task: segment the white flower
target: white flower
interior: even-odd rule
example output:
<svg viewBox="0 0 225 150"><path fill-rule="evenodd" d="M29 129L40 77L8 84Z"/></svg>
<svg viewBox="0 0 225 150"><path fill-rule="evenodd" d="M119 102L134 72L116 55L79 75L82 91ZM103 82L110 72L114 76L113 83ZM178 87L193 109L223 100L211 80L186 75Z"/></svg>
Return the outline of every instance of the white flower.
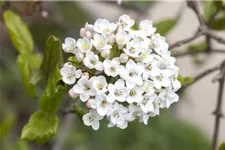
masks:
<svg viewBox="0 0 225 150"><path fill-rule="evenodd" d="M127 108L122 105L117 103L118 102L115 102L113 107L111 111L108 115L109 116L108 119L110 122L108 126L108 127L112 127L116 125L118 127L122 129L125 129L126 128L128 124L125 118L126 115L128 111Z"/></svg>
<svg viewBox="0 0 225 150"><path fill-rule="evenodd" d="M148 123L149 116L150 117L155 117L157 114L150 112L148 113L142 113L142 114L139 119L139 121L144 123L146 126Z"/></svg>
<svg viewBox="0 0 225 150"><path fill-rule="evenodd" d="M147 94L151 94L155 92L154 87L154 83L150 80L145 80L142 87L145 93L146 91Z"/></svg>
<svg viewBox="0 0 225 150"><path fill-rule="evenodd" d="M99 120L102 120L103 118L102 116L98 115L98 113L96 111L92 110L90 110L90 112L84 115L82 119L85 125L89 126L93 126L91 127L95 130L98 130L99 128Z"/></svg>
<svg viewBox="0 0 225 150"><path fill-rule="evenodd" d="M171 82L169 77L171 76L171 71L167 69L163 69L165 70L160 70L160 74L158 76L152 77L150 78L153 80L154 84L157 89L161 89L161 87L166 87L170 86Z"/></svg>
<svg viewBox="0 0 225 150"><path fill-rule="evenodd" d="M178 101L179 97L171 88L169 88L165 89L161 90L161 91L156 99L156 101L160 108L169 108L171 104Z"/></svg>
<svg viewBox="0 0 225 150"><path fill-rule="evenodd" d="M77 47L78 47L80 52L82 53L86 53L90 51L92 48L92 44L90 40L88 38L84 37L84 38L81 39L81 38L77 40Z"/></svg>
<svg viewBox="0 0 225 150"><path fill-rule="evenodd" d="M62 49L67 53L74 53L74 55L77 51L76 46L76 40L70 37L68 37L65 39L65 43L62 44Z"/></svg>
<svg viewBox="0 0 225 150"><path fill-rule="evenodd" d="M128 31L129 31L132 26L133 26L135 22L132 18L131 20L131 17L125 14L119 17L119 23L118 21L119 27L121 27L123 30Z"/></svg>
<svg viewBox="0 0 225 150"><path fill-rule="evenodd" d="M131 37L131 36L124 31L119 31L121 32L117 32L116 37L116 41L120 49L123 48L124 44L125 45L130 41Z"/></svg>
<svg viewBox="0 0 225 150"><path fill-rule="evenodd" d="M142 51L140 57L136 59L139 60L144 63L150 63L154 58L153 54L151 54L152 50L149 49Z"/></svg>
<svg viewBox="0 0 225 150"><path fill-rule="evenodd" d="M142 50L142 48L139 41L137 40L134 40L130 41L128 44L127 42L126 48L123 48L124 52L128 55L135 58L138 57Z"/></svg>
<svg viewBox="0 0 225 150"><path fill-rule="evenodd" d="M126 99L127 102L130 103L137 102L141 102L143 99L143 95L141 95L145 92L144 91L141 87L136 87L138 86L135 87L131 89L130 90L127 98Z"/></svg>
<svg viewBox="0 0 225 150"><path fill-rule="evenodd" d="M108 34L112 33L116 30L117 26L115 23L111 23L106 19L98 19L94 24L93 28L95 32L103 34Z"/></svg>
<svg viewBox="0 0 225 150"><path fill-rule="evenodd" d="M152 21L148 20L144 20L140 22L139 28L140 30L144 30L148 35L152 35L156 30L156 28L152 26Z"/></svg>
<svg viewBox="0 0 225 150"><path fill-rule="evenodd" d="M165 38L157 34L153 35L152 34L151 41L151 46L155 51L157 53L160 55L168 51L168 48L169 46L166 42Z"/></svg>
<svg viewBox="0 0 225 150"><path fill-rule="evenodd" d="M145 64L141 63L139 63L142 67L144 71L143 72L143 79L146 80L150 77L154 77L160 75L161 71L158 67L157 68L158 62L154 60L150 62Z"/></svg>
<svg viewBox="0 0 225 150"><path fill-rule="evenodd" d="M80 70L76 70L76 68L69 63L65 63L67 64L64 64L63 68L60 69L60 73L62 76L62 78L63 82L70 85L75 83L76 79L76 78L80 78L82 74L82 71Z"/></svg>
<svg viewBox="0 0 225 150"><path fill-rule="evenodd" d="M128 55L123 53L119 55L121 56L119 58L121 63L124 63L128 61Z"/></svg>
<svg viewBox="0 0 225 150"><path fill-rule="evenodd" d="M106 59L109 59L110 57L110 50L109 49L105 49L105 50L100 51L102 57Z"/></svg>
<svg viewBox="0 0 225 150"><path fill-rule="evenodd" d="M137 103L141 106L140 107L144 113L146 113L154 111L154 107L153 103L157 96L154 92L153 94L145 94L143 100L144 101L142 101L139 103Z"/></svg>
<svg viewBox="0 0 225 150"><path fill-rule="evenodd" d="M102 95L96 95L95 99L91 99L90 102L90 104L91 108L96 109L98 114L102 116L105 116L106 115L108 110L112 109L111 106L112 106L111 104L107 102L106 97L106 95L104 94L100 94Z"/></svg>
<svg viewBox="0 0 225 150"><path fill-rule="evenodd" d="M106 36L98 34L95 34L93 38L93 40L91 40L93 45L94 45L96 49L100 51L104 50L108 50L112 48L112 46L107 44L108 40Z"/></svg>
<svg viewBox="0 0 225 150"><path fill-rule="evenodd" d="M119 79L119 80L115 82L115 85L111 84L108 85L109 95L107 97L107 101L110 102L114 102L116 100L120 102L122 102L126 101L126 98L128 94L128 90L124 85L124 81L121 79Z"/></svg>
<svg viewBox="0 0 225 150"><path fill-rule="evenodd" d="M177 90L181 88L181 84L179 80L177 79L178 75L178 73L175 73L170 77L172 85L174 90Z"/></svg>
<svg viewBox="0 0 225 150"><path fill-rule="evenodd" d="M73 89L74 93L76 93L80 94L79 96L81 101L86 102L90 97L91 96L95 95L95 93L91 88L91 81L84 77L83 77L76 83L78 84L74 85Z"/></svg>
<svg viewBox="0 0 225 150"><path fill-rule="evenodd" d="M91 51L90 51L86 53L86 57L85 57L83 62L85 66L89 68L90 69L95 69L101 71L103 70L103 66L102 62L99 61L99 57L96 55Z"/></svg>
<svg viewBox="0 0 225 150"><path fill-rule="evenodd" d="M97 76L99 77L94 76L90 79L92 83L92 88L96 93L97 94L102 94L106 92L107 90L107 85L106 78L103 76Z"/></svg>
<svg viewBox="0 0 225 150"><path fill-rule="evenodd" d="M143 80L141 76L143 71L142 67L138 66L140 65L134 64L136 63L132 60L130 60L126 63L126 67L122 67L119 69L119 73L122 79L124 79L126 82L127 87L130 89L134 88L136 84L140 86L143 84Z"/></svg>
<svg viewBox="0 0 225 150"><path fill-rule="evenodd" d="M129 104L128 108L128 112L125 116L125 119L129 122L133 121L137 118L141 116L142 112L142 111L139 106L133 104Z"/></svg>
<svg viewBox="0 0 225 150"><path fill-rule="evenodd" d="M118 69L120 64L119 59L120 58L116 57L111 60L108 59L104 60L103 64L104 68L104 72L109 76L116 77L118 74Z"/></svg>

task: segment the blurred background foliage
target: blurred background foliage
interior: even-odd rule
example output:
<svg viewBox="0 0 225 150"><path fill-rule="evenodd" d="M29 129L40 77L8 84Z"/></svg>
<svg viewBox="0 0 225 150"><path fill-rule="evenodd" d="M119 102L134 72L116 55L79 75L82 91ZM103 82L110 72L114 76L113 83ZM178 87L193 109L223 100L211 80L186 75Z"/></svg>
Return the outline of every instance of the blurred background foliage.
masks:
<svg viewBox="0 0 225 150"><path fill-rule="evenodd" d="M75 38L79 37L79 29L87 22L93 23L96 18L83 9L77 2L41 2L37 1L29 2L15 2L1 1L0 35L0 97L0 149L5 150L48 150L52 149L57 150L63 149L68 150L88 150L92 149L99 150L145 150L149 149L158 150L208 150L210 146L209 140L202 131L184 120L176 119L173 114L175 110L165 111L159 116L155 118L151 118L147 126L135 122L129 125L127 129L123 130L115 128L107 128L106 122L102 123L100 128L97 132L88 127L84 126L77 116L72 115L64 116L60 116L60 123L58 131L54 137L44 144L36 144L32 142L28 142L20 139L22 127L26 124L31 114L38 109L38 99L29 97L23 85L20 72L16 61L18 54L10 41L3 19L3 12L6 10L11 10L19 15L28 26L32 35L34 43L33 51L43 56L45 44L47 39L51 34L62 40L66 37L71 36ZM121 6L124 10L131 10L143 12L149 7L153 7L158 2L129 2L125 1ZM179 22L179 16L174 18L168 18L155 23L159 33L165 35ZM205 2L204 18L207 22L214 13L222 8L222 2L216 3L212 2ZM225 24L225 12L222 11L221 15L211 24L212 29L219 30L224 30ZM205 50L208 44L204 41L197 44L188 46L186 51L198 51ZM61 107L68 107L71 103L70 99L65 95ZM41 82L37 89L37 95L40 95L44 90L44 86ZM193 58L197 63L202 63L196 54ZM112 5L117 5L117 2L103 2ZM64 53L65 59L67 57Z"/></svg>

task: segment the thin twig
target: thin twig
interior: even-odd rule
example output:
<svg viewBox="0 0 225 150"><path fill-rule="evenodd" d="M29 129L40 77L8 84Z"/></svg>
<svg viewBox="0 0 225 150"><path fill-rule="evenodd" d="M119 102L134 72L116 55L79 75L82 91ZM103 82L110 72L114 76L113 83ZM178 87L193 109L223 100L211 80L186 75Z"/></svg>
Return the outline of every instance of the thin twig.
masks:
<svg viewBox="0 0 225 150"><path fill-rule="evenodd" d="M220 43L225 44L225 39L222 38L209 31L205 31L207 32L205 33L213 39Z"/></svg>
<svg viewBox="0 0 225 150"><path fill-rule="evenodd" d="M182 40L174 43L169 46L169 49L173 49L174 48L179 47L192 41L196 39L200 36L204 34L203 33L201 30L198 30L194 35L188 38Z"/></svg>
<svg viewBox="0 0 225 150"><path fill-rule="evenodd" d="M195 83L206 76L220 69L220 65L218 65L214 67L206 70L203 72L199 74L194 77L192 82L183 86L181 89L182 90L186 89L186 88Z"/></svg>
<svg viewBox="0 0 225 150"><path fill-rule="evenodd" d="M220 118L223 117L222 110L222 104L224 88L225 76L225 59L221 65L220 70L221 68L220 76L217 80L219 83L219 88L217 102L215 111L213 113L215 116L215 120L214 131L213 135L212 148L210 149L215 150L217 149L217 146L218 136L219 132Z"/></svg>
<svg viewBox="0 0 225 150"><path fill-rule="evenodd" d="M225 50L215 49L213 51L213 49L208 53L209 52L205 50L201 51L191 51L185 52L175 53L171 56L177 57L176 58L185 56L189 55L202 54L211 54L224 53L225 55Z"/></svg>
<svg viewBox="0 0 225 150"><path fill-rule="evenodd" d="M205 24L205 23L202 16L201 16L198 6L197 1L187 1L187 4L195 13L201 26L204 26Z"/></svg>

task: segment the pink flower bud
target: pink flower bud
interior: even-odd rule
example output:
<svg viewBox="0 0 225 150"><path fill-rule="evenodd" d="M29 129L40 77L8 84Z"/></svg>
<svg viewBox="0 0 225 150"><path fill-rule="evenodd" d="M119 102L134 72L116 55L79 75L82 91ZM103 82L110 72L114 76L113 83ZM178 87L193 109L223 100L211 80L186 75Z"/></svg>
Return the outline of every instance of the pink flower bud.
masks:
<svg viewBox="0 0 225 150"><path fill-rule="evenodd" d="M86 29L85 28L81 28L80 31L80 35L81 37L85 37L86 31Z"/></svg>
<svg viewBox="0 0 225 150"><path fill-rule="evenodd" d="M76 99L79 95L76 93L71 89L70 88L69 92L68 92L70 97L74 99Z"/></svg>
<svg viewBox="0 0 225 150"><path fill-rule="evenodd" d="M48 18L48 14L49 15L47 11L43 10L41 13L41 15L44 19Z"/></svg>
<svg viewBox="0 0 225 150"><path fill-rule="evenodd" d="M116 40L116 38L114 34L109 34L108 37L108 42L112 45Z"/></svg>
<svg viewBox="0 0 225 150"><path fill-rule="evenodd" d="M79 62L83 61L84 57L84 54L82 53L78 53L77 55L76 53L76 58Z"/></svg>
<svg viewBox="0 0 225 150"><path fill-rule="evenodd" d="M89 108L91 108L91 104L89 99L86 103L86 107Z"/></svg>
<svg viewBox="0 0 225 150"><path fill-rule="evenodd" d="M93 38L92 37L92 33L90 31L86 31L85 36L89 39Z"/></svg>

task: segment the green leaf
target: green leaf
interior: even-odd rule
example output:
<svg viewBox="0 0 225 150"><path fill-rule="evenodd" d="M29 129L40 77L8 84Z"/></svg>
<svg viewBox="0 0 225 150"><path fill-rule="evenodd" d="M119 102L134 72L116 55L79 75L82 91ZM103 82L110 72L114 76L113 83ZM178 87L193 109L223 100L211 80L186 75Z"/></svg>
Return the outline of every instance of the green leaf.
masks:
<svg viewBox="0 0 225 150"><path fill-rule="evenodd" d="M161 34L163 36L164 36L177 24L178 20L177 18L169 18L171 19L166 19L158 22L153 25L157 28L157 32Z"/></svg>
<svg viewBox="0 0 225 150"><path fill-rule="evenodd" d="M221 17L214 20L213 21L211 25L210 23L210 28L216 30L225 30L225 15Z"/></svg>
<svg viewBox="0 0 225 150"><path fill-rule="evenodd" d="M191 51L204 51L206 49L207 45L208 44L204 41L196 44L192 44L188 46L186 50L190 52Z"/></svg>
<svg viewBox="0 0 225 150"><path fill-rule="evenodd" d="M23 84L28 94L32 97L36 97L36 89L35 85L31 83L31 79L32 69L36 68L40 68L39 67L41 63L41 57L39 55L35 54L20 54L17 59L17 64L18 64L22 79Z"/></svg>
<svg viewBox="0 0 225 150"><path fill-rule="evenodd" d="M4 14L4 19L9 35L12 42L15 48L21 53L31 53L33 49L33 42L31 34L27 26L26 25L18 15L11 11L5 11Z"/></svg>
<svg viewBox="0 0 225 150"><path fill-rule="evenodd" d="M34 141L39 143L43 143L51 137L57 132L58 124L58 118L55 114L51 114L43 111L38 111L34 113L29 120L29 122L23 127L21 138L27 140Z"/></svg>
<svg viewBox="0 0 225 150"><path fill-rule="evenodd" d="M5 115L7 116L4 116L2 121L0 123L0 132L1 130L0 134L1 132L0 136L0 140L4 139L5 136L10 132L11 132L13 127L14 127L16 119L15 114L12 112L9 113Z"/></svg>
<svg viewBox="0 0 225 150"><path fill-rule="evenodd" d="M212 15L216 12L217 8L217 7L214 2L215 1L205 1L204 4L204 19L207 23L209 21Z"/></svg>
<svg viewBox="0 0 225 150"><path fill-rule="evenodd" d="M48 78L49 76L56 66L58 66L62 65L62 56L61 43L59 39L58 40L55 36L51 36L47 39L46 46L44 52L44 57L41 65L41 69L45 77Z"/></svg>
<svg viewBox="0 0 225 150"><path fill-rule="evenodd" d="M185 77L183 83L183 85L185 85L193 82L193 78L189 77Z"/></svg>
<svg viewBox="0 0 225 150"><path fill-rule="evenodd" d="M59 70L56 66L55 68L52 72L48 81L47 87L46 87L45 91L41 97L39 104L40 110L34 113L31 117L29 121L24 127L22 131L22 135L21 138L24 139L41 143L45 142L47 140L55 134L57 130L58 124L58 118L55 114L58 110L59 109L65 88L64 86L60 84L61 78L59 71Z"/></svg>
<svg viewBox="0 0 225 150"><path fill-rule="evenodd" d="M29 147L26 141L22 140L18 140L16 144L13 146L12 150L29 150Z"/></svg>
<svg viewBox="0 0 225 150"><path fill-rule="evenodd" d="M220 144L219 150L225 150L225 140L224 142Z"/></svg>
<svg viewBox="0 0 225 150"><path fill-rule="evenodd" d="M0 7L4 5L5 3L5 1L3 0L4 1L0 1Z"/></svg>
<svg viewBox="0 0 225 150"><path fill-rule="evenodd" d="M182 85L183 85L184 79L180 74L179 74L177 78L178 80L181 84Z"/></svg>
<svg viewBox="0 0 225 150"><path fill-rule="evenodd" d="M60 82L61 76L57 67L55 67L55 68L51 74L50 78L49 78L47 86L45 90L45 91L41 97L40 101L39 102L40 109L43 111L51 113L55 113L58 110L61 103L62 98L65 88L63 85L59 84Z"/></svg>

